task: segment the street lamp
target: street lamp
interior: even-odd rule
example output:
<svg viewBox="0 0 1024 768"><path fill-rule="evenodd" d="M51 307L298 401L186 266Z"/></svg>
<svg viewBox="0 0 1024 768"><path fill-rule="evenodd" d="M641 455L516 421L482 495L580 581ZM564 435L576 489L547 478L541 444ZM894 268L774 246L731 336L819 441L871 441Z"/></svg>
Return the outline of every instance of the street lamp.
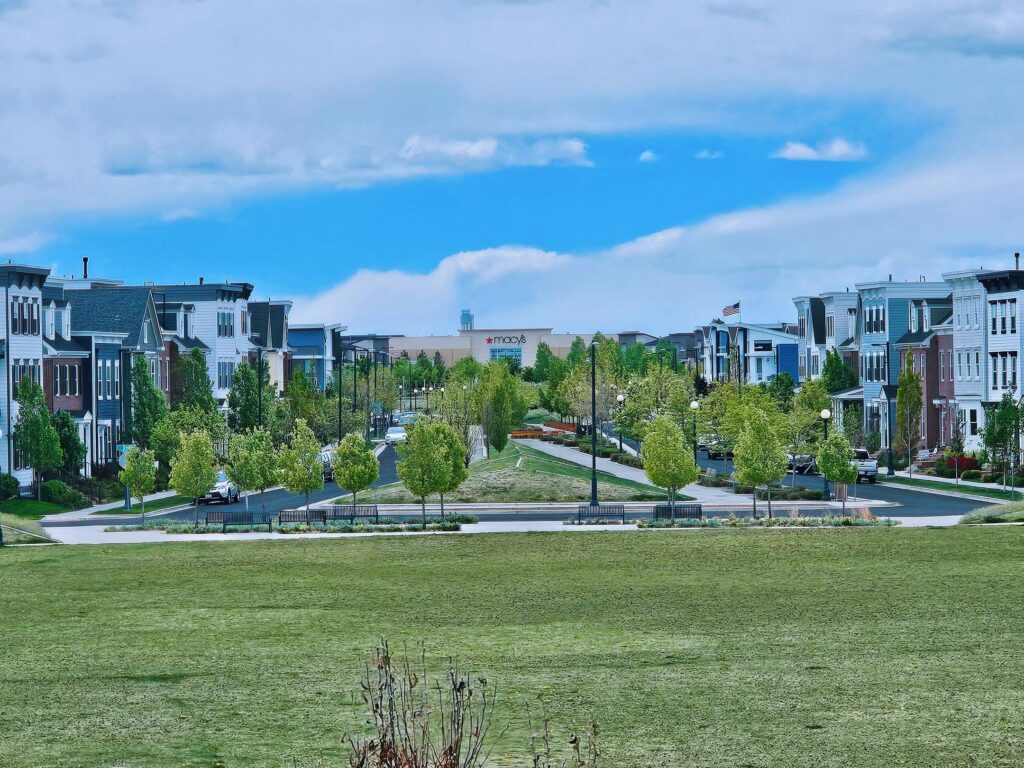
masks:
<svg viewBox="0 0 1024 768"><path fill-rule="evenodd" d="M698 449L697 436L697 412L699 409L700 405L697 400L690 401L690 408L693 416L692 423L692 441L693 453L695 465L697 464Z"/></svg>
<svg viewBox="0 0 1024 768"><path fill-rule="evenodd" d="M828 441L828 430L829 420L832 415L831 411L827 408L825 408L820 411L820 416L822 420L824 429L824 441ZM829 483L822 470L822 474L824 485L824 490L826 495L825 499L827 502L830 492Z"/></svg>
<svg viewBox="0 0 1024 768"><path fill-rule="evenodd" d="M596 412L596 345L591 340L590 349L591 377L591 452L592 457L590 507L598 507L596 459L597 455Z"/></svg>
<svg viewBox="0 0 1024 768"><path fill-rule="evenodd" d="M432 385L427 388L426 401L426 412L428 416L430 413L430 403L429 399L430 395L434 390L434 388Z"/></svg>
<svg viewBox="0 0 1024 768"><path fill-rule="evenodd" d="M619 393L616 398L619 408L621 409L626 398L623 393ZM623 448L623 444L621 430L621 426L618 431L619 447L619 451L622 452Z"/></svg>

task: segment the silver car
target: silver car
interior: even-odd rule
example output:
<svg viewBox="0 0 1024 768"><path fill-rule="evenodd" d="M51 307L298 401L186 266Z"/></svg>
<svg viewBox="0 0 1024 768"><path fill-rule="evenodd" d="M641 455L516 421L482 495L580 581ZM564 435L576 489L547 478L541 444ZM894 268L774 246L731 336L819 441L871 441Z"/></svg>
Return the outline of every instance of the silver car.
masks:
<svg viewBox="0 0 1024 768"><path fill-rule="evenodd" d="M224 471L218 471L215 486L203 496L198 502L202 504L214 502L222 502L228 504L238 502L240 497L239 489L229 478Z"/></svg>

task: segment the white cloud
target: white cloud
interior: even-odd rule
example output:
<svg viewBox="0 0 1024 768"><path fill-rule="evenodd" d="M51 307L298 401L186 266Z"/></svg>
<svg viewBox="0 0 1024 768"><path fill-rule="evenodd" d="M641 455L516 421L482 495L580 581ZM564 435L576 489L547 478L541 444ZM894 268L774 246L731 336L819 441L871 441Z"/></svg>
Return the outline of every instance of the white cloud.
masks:
<svg viewBox="0 0 1024 768"><path fill-rule="evenodd" d="M724 157L724 152L717 150L712 150L705 148L694 154L695 159L702 160L716 160Z"/></svg>
<svg viewBox="0 0 1024 768"><path fill-rule="evenodd" d="M892 273L895 280L939 279L943 271L969 267L1009 265L1018 240L1016 191L1024 185L1024 146L1004 147L995 159L979 154L936 168L927 164L850 183L825 195L714 216L688 227L673 227L594 253L558 254L516 245L454 255L426 274L364 270L322 294L295 301L295 318L344 321L356 331L380 330L407 333L454 333L461 307L472 307L480 323L495 327L552 326L564 331L621 330L636 327L654 333L686 330L719 314L723 304L742 299L745 318L755 322L793 318L792 296L853 288L855 284ZM382 317L380 296L387 296L388 314Z"/></svg>
<svg viewBox="0 0 1024 768"><path fill-rule="evenodd" d="M177 208L166 212L161 215L161 220L165 222L173 222L197 218L199 214L195 209L189 208Z"/></svg>
<svg viewBox="0 0 1024 768"><path fill-rule="evenodd" d="M801 142L791 141L772 154L773 158L786 160L807 161L848 162L864 160L868 155L867 149L863 144L851 142L843 138L835 138L829 141L821 142L813 146Z"/></svg>
<svg viewBox="0 0 1024 768"><path fill-rule="evenodd" d="M654 163L660 159L658 155L651 150L643 150L638 157L638 162L643 163Z"/></svg>

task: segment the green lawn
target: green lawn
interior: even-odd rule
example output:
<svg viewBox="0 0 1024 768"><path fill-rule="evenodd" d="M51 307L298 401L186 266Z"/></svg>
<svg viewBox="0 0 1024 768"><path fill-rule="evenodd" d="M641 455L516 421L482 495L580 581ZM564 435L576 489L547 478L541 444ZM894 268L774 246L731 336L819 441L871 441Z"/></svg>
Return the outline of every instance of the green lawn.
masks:
<svg viewBox="0 0 1024 768"><path fill-rule="evenodd" d="M4 514L0 514L0 524L4 527L3 536L6 545L17 544L34 544L47 543L49 539L45 531L38 522L23 517Z"/></svg>
<svg viewBox="0 0 1024 768"><path fill-rule="evenodd" d="M184 505L190 505L194 502L190 497L179 495L172 496L152 501L148 499L145 504L145 513L149 513ZM141 513L142 507L137 499L132 499L132 511L127 513L122 509L117 509L95 512L91 514L101 516L107 516L119 514L137 515Z"/></svg>
<svg viewBox="0 0 1024 768"><path fill-rule="evenodd" d="M583 466L558 458L524 445L511 441L501 453L492 452L489 457L470 466L470 476L456 492L445 497L447 502L564 502L589 500L590 490L590 470ZM654 486L621 478L599 471L599 498L604 501L646 501L667 499L666 493ZM359 499L383 503L411 503L417 501L399 482L360 494ZM338 503L349 503L351 497L342 497ZM689 498L677 495L682 500Z"/></svg>
<svg viewBox="0 0 1024 768"><path fill-rule="evenodd" d="M879 475L880 482L934 489L953 494L980 496L1006 500L1021 500L1024 495L1024 490L1019 489L1015 492L1003 491L997 485L990 488L971 486L957 486L951 483L920 478L907 478L896 476L890 478Z"/></svg>
<svg viewBox="0 0 1024 768"><path fill-rule="evenodd" d="M972 511L961 518L958 524L967 525L990 523L1011 523L1024 522L1024 500L1006 504L986 506Z"/></svg>
<svg viewBox="0 0 1024 768"><path fill-rule="evenodd" d="M761 767L1019 766L1024 760L1022 713L1024 530L1018 527L540 534L30 548L0 551L0 600L4 650L0 657L0 765L10 768L337 766L347 765L338 736L363 722L356 689L369 649L383 635L398 649L424 643L436 670L446 654L497 684L500 702L495 735L509 725L492 763L498 766L528 766L523 702L544 695L557 742L591 716L601 725L602 766Z"/></svg>
<svg viewBox="0 0 1024 768"><path fill-rule="evenodd" d="M6 514L31 520L36 520L50 514L56 514L70 511L65 506L46 501L41 501L31 498L20 497L8 499L0 504L0 513Z"/></svg>

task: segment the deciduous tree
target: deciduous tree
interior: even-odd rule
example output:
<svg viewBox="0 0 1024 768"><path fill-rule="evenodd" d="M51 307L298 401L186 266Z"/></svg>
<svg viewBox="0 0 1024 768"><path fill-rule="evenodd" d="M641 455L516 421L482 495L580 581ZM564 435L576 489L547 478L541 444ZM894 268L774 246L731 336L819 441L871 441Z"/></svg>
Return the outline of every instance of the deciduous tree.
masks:
<svg viewBox="0 0 1024 768"><path fill-rule="evenodd" d="M335 479L339 487L348 490L352 495L352 505L356 505L357 493L371 487L379 475L379 465L372 449L367 448L363 438L353 433L345 436L333 454L333 466Z"/></svg>
<svg viewBox="0 0 1024 768"><path fill-rule="evenodd" d="M264 429L254 429L245 433L234 435L231 440L229 452L229 461L228 476L243 491L259 491L261 500L266 489L274 486L278 479L278 457L270 432ZM247 512L249 508L248 494L245 498Z"/></svg>
<svg viewBox="0 0 1024 768"><path fill-rule="evenodd" d="M817 460L819 468L826 480L833 483L851 484L857 482L858 468L853 462L854 452L845 436L837 431L832 434L822 443L817 456ZM842 507L844 516L846 499L844 494L842 500Z"/></svg>
<svg viewBox="0 0 1024 768"><path fill-rule="evenodd" d="M445 485L448 468L445 461L445 449L437 438L437 433L431 426L432 422L427 418L416 421L407 431L407 440L396 448L400 457L396 467L399 477L408 491L421 500L421 509L424 528L427 522L425 506L426 497Z"/></svg>
<svg viewBox="0 0 1024 768"><path fill-rule="evenodd" d="M746 424L735 447L735 471L738 482L742 485L752 486L754 499L753 515L757 518L756 497L757 485L767 485L768 517L772 518L771 483L776 482L785 475L787 467L787 455L782 443L777 436L777 427L767 415L757 409L750 409L746 416Z"/></svg>
<svg viewBox="0 0 1024 768"><path fill-rule="evenodd" d="M652 483L669 491L669 503L673 520L675 491L697 480L698 472L691 450L687 445L682 429L671 417L663 415L654 419L647 430L641 453L644 471Z"/></svg>
<svg viewBox="0 0 1024 768"><path fill-rule="evenodd" d="M210 435L204 430L180 433L178 450L171 462L170 485L178 494L193 498L194 504L196 525L198 525L198 501L215 485L217 476L215 467L216 457Z"/></svg>
<svg viewBox="0 0 1024 768"><path fill-rule="evenodd" d="M142 508L142 523L145 524L145 495L154 491L156 476L156 461L154 451L133 446L128 451L125 457L125 467L119 473L119 481L128 488L130 496L139 500Z"/></svg>
<svg viewBox="0 0 1024 768"><path fill-rule="evenodd" d="M295 422L289 445L280 451L280 475L282 483L290 492L304 495L307 513L309 508L309 495L314 491L321 489L324 483L322 465L318 459L321 447L313 432L304 419L298 418Z"/></svg>
<svg viewBox="0 0 1024 768"><path fill-rule="evenodd" d="M909 472L912 472L913 454L921 439L921 426L922 396L921 378L913 368L913 352L908 350L903 371L899 374L896 401L896 431L893 446L897 453L903 453L906 457Z"/></svg>
<svg viewBox="0 0 1024 768"><path fill-rule="evenodd" d="M133 356L131 376L131 434L135 444L141 448L151 448L151 438L156 425L167 413L168 409L164 396L154 383L152 371L148 360L143 354Z"/></svg>
<svg viewBox="0 0 1024 768"><path fill-rule="evenodd" d="M70 474L79 474L83 469L87 454L86 446L79 436L78 426L71 415L65 411L57 411L52 414L51 421L57 433L62 455L61 469Z"/></svg>
<svg viewBox="0 0 1024 768"><path fill-rule="evenodd" d="M41 501L41 481L42 473L55 470L62 466L63 455L58 434L52 422L50 413L46 406L44 394L39 385L29 380L22 380L18 387L17 402L19 407L13 430L14 436L14 449L20 453L23 464L32 469L33 479L37 485L37 496Z"/></svg>
<svg viewBox="0 0 1024 768"><path fill-rule="evenodd" d="M436 491L440 495L441 517L444 521L444 495L456 490L468 477L466 449L459 434L447 423L439 421L429 425L435 434L434 438L440 446L442 451L442 461L446 470L439 481Z"/></svg>
<svg viewBox="0 0 1024 768"><path fill-rule="evenodd" d="M200 349L192 349L188 354L180 358L177 367L177 371L181 392L175 408L194 408L209 413L215 413L217 409L217 404L213 394L212 383L208 371L206 357Z"/></svg>

